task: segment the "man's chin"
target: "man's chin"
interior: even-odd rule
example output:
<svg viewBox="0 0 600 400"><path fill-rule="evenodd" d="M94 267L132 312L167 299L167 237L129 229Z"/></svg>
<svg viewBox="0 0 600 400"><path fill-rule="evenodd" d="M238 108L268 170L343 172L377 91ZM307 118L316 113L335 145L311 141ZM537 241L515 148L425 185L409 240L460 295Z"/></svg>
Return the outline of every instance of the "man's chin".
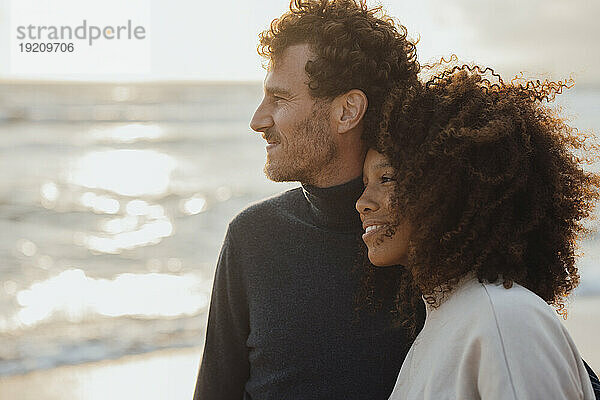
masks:
<svg viewBox="0 0 600 400"><path fill-rule="evenodd" d="M268 179L275 182L283 182L290 181L290 179L288 179L287 175L281 173L283 172L278 168L276 168L271 164L267 162L267 163L264 168L263 171Z"/></svg>
<svg viewBox="0 0 600 400"><path fill-rule="evenodd" d="M285 168L267 160L267 162L263 170L267 178L272 181L277 182L290 182L301 181L300 177L288 168Z"/></svg>

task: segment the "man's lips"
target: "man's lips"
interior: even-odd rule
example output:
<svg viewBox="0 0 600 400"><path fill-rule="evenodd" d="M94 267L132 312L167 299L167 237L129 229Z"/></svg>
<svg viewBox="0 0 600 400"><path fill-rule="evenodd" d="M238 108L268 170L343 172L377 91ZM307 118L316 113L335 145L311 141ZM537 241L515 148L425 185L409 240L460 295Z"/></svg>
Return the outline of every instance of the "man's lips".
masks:
<svg viewBox="0 0 600 400"><path fill-rule="evenodd" d="M260 136L269 144L277 144L280 142L277 140L275 135L268 135L264 133Z"/></svg>
<svg viewBox="0 0 600 400"><path fill-rule="evenodd" d="M266 147L267 151L272 149L279 145L280 143L272 137L264 134L262 136L265 141L267 142L267 146Z"/></svg>

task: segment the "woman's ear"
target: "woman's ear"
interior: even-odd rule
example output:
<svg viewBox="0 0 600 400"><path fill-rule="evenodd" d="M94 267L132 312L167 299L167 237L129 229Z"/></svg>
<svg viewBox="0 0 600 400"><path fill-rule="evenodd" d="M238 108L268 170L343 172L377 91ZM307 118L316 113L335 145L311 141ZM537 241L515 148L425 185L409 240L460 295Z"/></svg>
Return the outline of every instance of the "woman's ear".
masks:
<svg viewBox="0 0 600 400"><path fill-rule="evenodd" d="M337 126L337 133L342 134L349 132L361 123L368 105L368 101L364 92L358 89L353 89L339 96L333 101L335 122Z"/></svg>

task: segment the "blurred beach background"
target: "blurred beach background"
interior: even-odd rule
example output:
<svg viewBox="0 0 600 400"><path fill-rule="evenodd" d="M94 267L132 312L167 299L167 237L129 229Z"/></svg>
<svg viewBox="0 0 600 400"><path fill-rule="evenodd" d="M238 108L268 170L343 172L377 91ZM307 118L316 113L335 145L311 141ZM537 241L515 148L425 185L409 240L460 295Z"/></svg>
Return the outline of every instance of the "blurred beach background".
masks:
<svg viewBox="0 0 600 400"><path fill-rule="evenodd" d="M255 53L258 32L286 9L287 1L265 1L254 4L214 3L202 7L190 0L170 4L141 0L151 11L151 71L138 74L21 73L7 67L9 39L0 36L0 399L191 399L201 352L215 263L228 221L248 204L296 185L269 182L262 173L265 156L263 139L247 127L262 94L260 59ZM523 6L511 1L492 7L465 0L450 5L434 0L417 3L383 2L384 7L408 26L411 37L420 36L419 57L424 63L454 52L462 59L495 66L507 76L524 70L529 75L560 79L573 76L578 85L556 99L573 126L600 134L600 48L594 18L600 7L586 2L534 1ZM595 347L595 333L600 327L600 236L594 235L582 243L581 284L573 297L567 325L583 355L596 370L600 370L600 350ZM9 36L9 0L0 0L0 32ZM226 23L210 17L223 10L232 13Z"/></svg>

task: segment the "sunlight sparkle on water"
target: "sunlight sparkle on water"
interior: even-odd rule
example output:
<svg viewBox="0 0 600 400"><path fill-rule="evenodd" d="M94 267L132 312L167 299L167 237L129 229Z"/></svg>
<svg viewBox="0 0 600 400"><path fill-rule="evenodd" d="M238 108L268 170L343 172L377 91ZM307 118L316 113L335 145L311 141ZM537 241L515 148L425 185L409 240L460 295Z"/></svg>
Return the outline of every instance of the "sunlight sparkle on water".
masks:
<svg viewBox="0 0 600 400"><path fill-rule="evenodd" d="M120 204L118 200L105 196L97 195L92 192L85 192L80 199L81 204L91 209L97 213L116 214L120 208Z"/></svg>
<svg viewBox="0 0 600 400"><path fill-rule="evenodd" d="M60 192L57 186L54 182L46 182L40 187L41 203L45 208L49 209L53 209L60 194Z"/></svg>
<svg viewBox="0 0 600 400"><path fill-rule="evenodd" d="M93 235L89 235L84 239L84 243L89 249L104 253L115 254L123 250L132 249L136 247L159 243L164 238L170 236L173 232L173 227L170 221L166 218L148 222L135 230L116 234L112 237L104 237Z"/></svg>
<svg viewBox="0 0 600 400"><path fill-rule="evenodd" d="M160 126L135 123L133 124L121 125L104 129L96 129L91 132L93 136L98 139L109 139L112 141L122 143L132 143L143 139L146 140L150 139L151 140L157 139L163 136L163 130Z"/></svg>
<svg viewBox="0 0 600 400"><path fill-rule="evenodd" d="M26 239L19 239L17 242L17 247L20 252L24 255L28 257L30 257L36 254L37 250L37 245L31 241Z"/></svg>
<svg viewBox="0 0 600 400"><path fill-rule="evenodd" d="M56 201L57 198L59 194L59 191L57 185L53 182L47 182L42 185L40 189L40 192L44 199L51 202Z"/></svg>
<svg viewBox="0 0 600 400"><path fill-rule="evenodd" d="M133 231L137 227L139 222L139 218L134 216L127 216L122 218L115 218L108 220L104 221L101 225L103 230L108 233L113 234L118 234L127 231Z"/></svg>
<svg viewBox="0 0 600 400"><path fill-rule="evenodd" d="M170 176L177 164L174 158L160 152L152 150L140 150L121 149L117 150L95 151L87 154L76 161L69 172L69 182L92 189L102 189L126 196L161 195L167 192L170 181Z"/></svg>
<svg viewBox="0 0 600 400"><path fill-rule="evenodd" d="M165 216L164 209L161 205L151 205L147 202L143 200L136 199L128 202L126 206L126 211L128 215L135 216L147 216L151 218L161 218Z"/></svg>
<svg viewBox="0 0 600 400"><path fill-rule="evenodd" d="M194 274L180 275L182 276L158 273L140 274L127 273L121 274L110 280L89 278L81 269L69 269L43 282L35 283L28 288L17 293L17 299L21 309L16 316L20 324L27 326L35 325L56 315L60 315L74 322L79 321L88 316L96 314L111 317L131 316L146 317L173 317L198 314L207 304L209 286Z"/></svg>
<svg viewBox="0 0 600 400"><path fill-rule="evenodd" d="M181 208L183 212L189 215L193 215L197 214L206 210L207 206L206 200L204 198L195 196L182 202Z"/></svg>
<svg viewBox="0 0 600 400"><path fill-rule="evenodd" d="M87 246L91 250L111 254L117 254L124 250L129 250L137 247L158 244L164 238L173 235L173 226L170 219L165 214L165 210L161 205L157 204L152 205L143 200L136 199L129 201L125 207L127 214L125 217L106 220L101 223L101 228L107 235L102 235L84 234L80 244Z"/></svg>

